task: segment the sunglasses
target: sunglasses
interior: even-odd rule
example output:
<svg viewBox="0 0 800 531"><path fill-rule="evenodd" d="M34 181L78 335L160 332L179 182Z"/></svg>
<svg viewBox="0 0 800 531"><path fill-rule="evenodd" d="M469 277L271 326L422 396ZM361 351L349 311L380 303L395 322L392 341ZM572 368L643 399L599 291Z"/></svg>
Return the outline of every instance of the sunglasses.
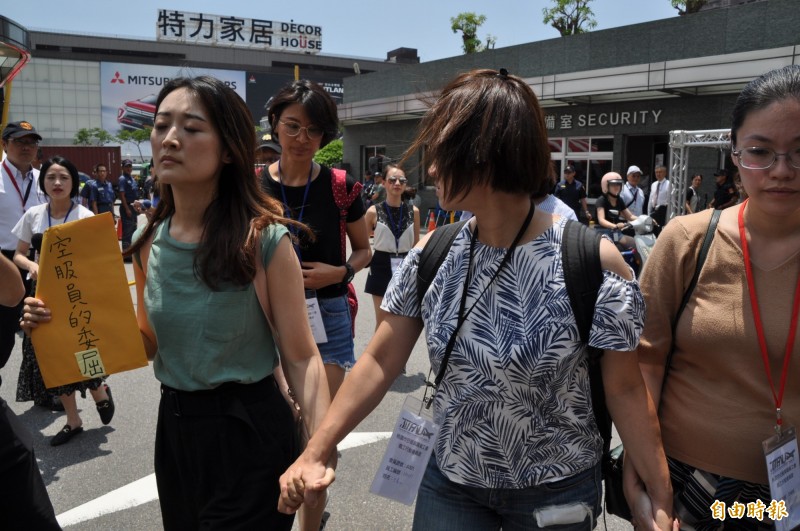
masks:
<svg viewBox="0 0 800 531"><path fill-rule="evenodd" d="M391 184L398 182L403 185L407 183L407 179L403 177L400 178L392 176L387 178L387 181Z"/></svg>

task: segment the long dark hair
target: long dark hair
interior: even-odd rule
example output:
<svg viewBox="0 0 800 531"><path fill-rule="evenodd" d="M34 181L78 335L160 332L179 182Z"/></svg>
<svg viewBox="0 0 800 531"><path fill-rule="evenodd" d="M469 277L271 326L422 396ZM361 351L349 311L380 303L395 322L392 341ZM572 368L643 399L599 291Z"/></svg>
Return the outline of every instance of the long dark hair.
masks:
<svg viewBox="0 0 800 531"><path fill-rule="evenodd" d="M223 166L217 184L216 195L205 211L203 233L194 258L195 275L214 291L223 283L242 285L249 283L255 275L255 255L259 231L272 223L289 221L283 218L281 204L263 192L253 171L254 159L255 130L248 107L236 93L222 82L210 76L201 76L194 78L175 78L168 82L159 93L156 104L157 110L167 95L180 88L185 88L199 99L218 135L223 148L230 156L230 162ZM127 251L126 256L137 252L159 224L176 211L170 185L160 182L161 199L140 238Z"/></svg>
<svg viewBox="0 0 800 531"><path fill-rule="evenodd" d="M40 169L38 181L38 185L41 191L47 195L45 188L45 176L50 167L55 164L63 167L67 170L71 177L71 184L70 197L73 198L77 196L79 192L80 179L79 172L75 165L72 162L61 156L54 156L43 163Z"/></svg>

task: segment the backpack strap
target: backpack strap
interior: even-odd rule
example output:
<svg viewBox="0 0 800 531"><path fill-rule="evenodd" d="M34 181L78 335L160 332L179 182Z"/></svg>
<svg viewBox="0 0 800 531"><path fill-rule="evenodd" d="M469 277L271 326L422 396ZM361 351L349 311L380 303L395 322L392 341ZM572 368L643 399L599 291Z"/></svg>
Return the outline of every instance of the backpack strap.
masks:
<svg viewBox="0 0 800 531"><path fill-rule="evenodd" d="M600 234L591 232L585 225L569 219L564 226L561 249L565 284L582 342L588 344L594 313L594 309L597 296L603 277L600 259Z"/></svg>
<svg viewBox="0 0 800 531"><path fill-rule="evenodd" d="M600 258L600 235L579 222L568 220L565 225L562 237L562 264L565 286L570 300L570 304L578 327L581 342L587 345L588 369L592 409L597 427L603 442L603 454L609 453L612 434L612 420L606 404L600 361L604 350L588 345L594 314L595 306L603 276Z"/></svg>
<svg viewBox="0 0 800 531"><path fill-rule="evenodd" d="M461 229L467 221L465 220L443 226L434 230L425 245L421 253L418 266L417 279L417 299L420 306L424 296L447 255L450 248Z"/></svg>
<svg viewBox="0 0 800 531"><path fill-rule="evenodd" d="M347 193L346 178L346 172L341 169L331 169L332 175L332 187L335 203L340 212L340 234L342 262L346 261L346 221L348 210L355 199L360 195L362 188L362 184L356 180L350 194Z"/></svg>

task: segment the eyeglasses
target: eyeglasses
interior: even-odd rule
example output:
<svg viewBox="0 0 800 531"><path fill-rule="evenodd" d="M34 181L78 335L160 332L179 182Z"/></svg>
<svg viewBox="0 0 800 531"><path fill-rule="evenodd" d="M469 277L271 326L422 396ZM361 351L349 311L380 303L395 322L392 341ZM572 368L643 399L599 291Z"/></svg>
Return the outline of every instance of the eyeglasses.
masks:
<svg viewBox="0 0 800 531"><path fill-rule="evenodd" d="M36 147L40 144L38 140L27 140L16 138L11 138L12 142L19 145L27 147Z"/></svg>
<svg viewBox="0 0 800 531"><path fill-rule="evenodd" d="M284 131L288 136L295 137L299 135L304 129L309 139L320 139L324 135L325 131L319 127L313 126L303 127L296 123L292 122L286 122L279 120L280 124L284 126Z"/></svg>
<svg viewBox="0 0 800 531"><path fill-rule="evenodd" d="M398 182L403 185L407 184L407 179L403 177L400 178L392 176L387 178L387 181L391 184Z"/></svg>
<svg viewBox="0 0 800 531"><path fill-rule="evenodd" d="M800 147L785 153L778 153L770 148L760 147L748 147L740 150L735 150L732 152L737 158L741 166L748 169L754 169L759 170L771 168L779 156L786 157L788 164L796 169L800 169Z"/></svg>

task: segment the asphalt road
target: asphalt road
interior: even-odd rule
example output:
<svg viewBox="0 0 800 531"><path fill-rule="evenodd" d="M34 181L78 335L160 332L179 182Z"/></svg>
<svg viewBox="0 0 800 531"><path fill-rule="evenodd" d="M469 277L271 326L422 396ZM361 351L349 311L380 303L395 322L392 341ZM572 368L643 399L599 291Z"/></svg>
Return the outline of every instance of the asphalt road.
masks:
<svg viewBox="0 0 800 531"><path fill-rule="evenodd" d="M50 412L29 403L16 403L14 399L21 354L21 339L18 339L9 363L2 371L3 381L0 393L32 433L39 465L56 513L65 529L93 531L120 530L158 530L162 528L153 475L153 449L159 390L159 385L149 367L110 376L108 382L113 390L116 407L115 417L109 426L102 426L90 396L78 400L85 431L63 447L51 447L48 440L66 423L63 413ZM392 430L403 401L408 394L422 397L423 380L428 371L427 354L422 341L418 341L407 366L407 373L400 376L379 406L356 429L347 442L353 446L342 449L337 474L328 506L328 530L405 530L411 528L413 508L370 494L369 489L386 447L386 437ZM362 352L375 327L371 297L362 291L367 272L360 272L355 278L360 304L355 337L357 355ZM607 528L615 531L632 529L630 525L614 517L607 517ZM129 279L133 278L131 264L125 264ZM598 527L603 528L602 516Z"/></svg>

